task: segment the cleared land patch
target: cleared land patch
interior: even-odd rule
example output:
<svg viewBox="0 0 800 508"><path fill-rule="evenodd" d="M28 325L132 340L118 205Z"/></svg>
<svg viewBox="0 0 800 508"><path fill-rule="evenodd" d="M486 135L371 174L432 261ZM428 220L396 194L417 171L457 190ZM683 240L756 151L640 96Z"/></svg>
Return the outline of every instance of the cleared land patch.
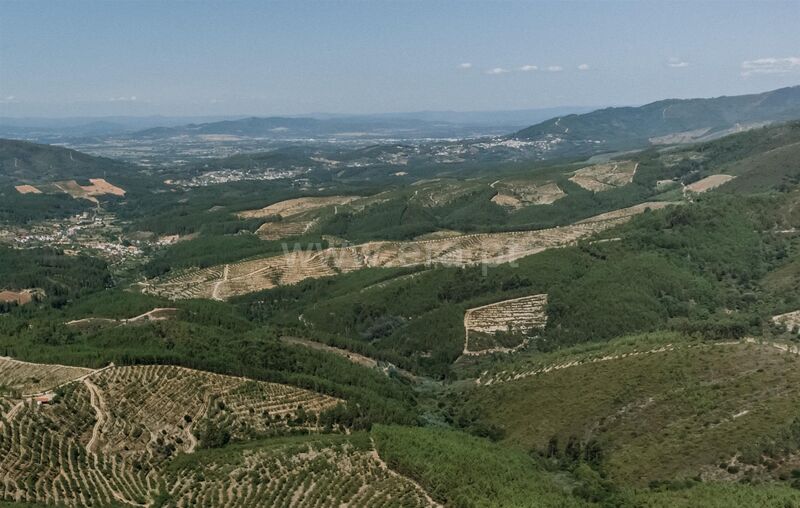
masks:
<svg viewBox="0 0 800 508"><path fill-rule="evenodd" d="M82 186L75 180L68 180L38 185L35 187L31 185L21 185L15 187L18 192L22 194L46 194L65 193L76 199L85 199L97 204L97 197L106 195L125 196L126 191L122 188L112 184L102 178L89 178L90 184Z"/></svg>
<svg viewBox="0 0 800 508"><path fill-rule="evenodd" d="M14 187L20 194L40 194L43 192L31 185L19 185Z"/></svg>
<svg viewBox="0 0 800 508"><path fill-rule="evenodd" d="M43 296L43 291L39 289L25 289L20 291L0 290L0 303L15 303L18 305L24 305L32 302L34 298Z"/></svg>
<svg viewBox="0 0 800 508"><path fill-rule="evenodd" d="M510 343L498 342L497 335L507 333L517 342L515 335L526 335L534 330L541 329L546 325L546 314L547 294L540 294L503 301L467 310L464 319L465 334L464 355L478 355L499 352L511 352L527 344L527 338L516 344Z"/></svg>
<svg viewBox="0 0 800 508"><path fill-rule="evenodd" d="M151 321L161 321L170 319L175 316L178 311L178 308L155 308L152 310L132 318L122 319L116 319L97 317L93 317L74 320L65 323L66 325L79 327L97 324L126 324Z"/></svg>
<svg viewBox="0 0 800 508"><path fill-rule="evenodd" d="M567 246L595 233L623 223L647 209L660 209L673 203L651 202L593 217L571 225L541 230L501 233L471 234L431 240L403 242L380 241L351 246L308 251L297 251L275 256L197 270L189 270L179 274L151 281L143 287L143 291L172 298L209 298L222 299L283 285L294 284L308 278L325 277L369 267L403 267L438 264L449 266L467 266L481 263L498 264L512 261L552 248Z"/></svg>
<svg viewBox="0 0 800 508"><path fill-rule="evenodd" d="M687 192L702 193L718 187L736 178L735 176L722 174L718 174L716 175L711 175L702 179L685 186L684 191Z"/></svg>
<svg viewBox="0 0 800 508"><path fill-rule="evenodd" d="M313 197L297 198L278 202L260 209L239 212L237 215L243 218L259 218L273 216L289 217L303 213L316 210L330 206L346 204L361 198L358 196L328 196L326 197Z"/></svg>
<svg viewBox="0 0 800 508"><path fill-rule="evenodd" d="M580 169L579 168L569 180L586 189L595 192L603 191L622 186L631 183L638 167L638 163L631 161L620 161L594 165Z"/></svg>
<svg viewBox="0 0 800 508"><path fill-rule="evenodd" d="M260 209L240 212L237 215L243 218L259 218L270 217L279 219L262 224L256 233L265 240L273 240L302 235L308 232L318 224L321 212L327 208L350 204L363 198L356 196L329 196L325 197L315 197L297 198L279 202Z"/></svg>
<svg viewBox="0 0 800 508"><path fill-rule="evenodd" d="M45 364L38 364L20 361L5 357L0 357L0 386L4 386L9 389L22 395L41 392L52 389L62 384L79 378L95 370L91 369L61 365Z"/></svg>
<svg viewBox="0 0 800 508"><path fill-rule="evenodd" d="M492 199L493 203L515 209L521 208L530 205L544 205L551 204L567 195L553 182L541 184L535 184L530 182L509 180L496 182L492 186L499 191Z"/></svg>
<svg viewBox="0 0 800 508"><path fill-rule="evenodd" d="M800 335L800 310L795 311L775 316L772 318L773 322L786 328L788 332L797 333Z"/></svg>

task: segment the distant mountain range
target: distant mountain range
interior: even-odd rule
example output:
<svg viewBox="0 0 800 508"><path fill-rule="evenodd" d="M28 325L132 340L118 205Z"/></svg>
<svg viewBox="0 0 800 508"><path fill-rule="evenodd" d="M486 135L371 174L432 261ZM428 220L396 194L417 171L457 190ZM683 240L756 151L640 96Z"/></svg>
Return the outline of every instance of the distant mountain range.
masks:
<svg viewBox="0 0 800 508"><path fill-rule="evenodd" d="M800 85L757 94L703 99L668 99L637 107L615 107L603 109L584 114L574 114L556 117L516 132L510 138L519 140L536 141L556 138L560 140L559 151L588 152L629 149L654 144L668 144L710 140L735 132L771 123L786 121L800 118Z"/></svg>
<svg viewBox="0 0 800 508"><path fill-rule="evenodd" d="M58 142L78 138L100 138L165 139L178 136L210 135L273 139L322 138L394 138L399 139L475 137L493 135L503 135L531 124L556 116L591 111L589 107L560 107L552 108L499 111L426 111L357 115L316 113L302 116L238 117L170 117L156 116L138 117L116 116L112 117L26 118L0 117L0 137L32 140L42 142Z"/></svg>

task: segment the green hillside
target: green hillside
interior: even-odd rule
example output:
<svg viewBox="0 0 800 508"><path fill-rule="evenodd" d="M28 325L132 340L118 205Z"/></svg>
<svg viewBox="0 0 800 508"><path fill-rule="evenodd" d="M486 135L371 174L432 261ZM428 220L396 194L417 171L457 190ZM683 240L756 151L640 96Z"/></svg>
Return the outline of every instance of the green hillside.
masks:
<svg viewBox="0 0 800 508"><path fill-rule="evenodd" d="M522 130L513 135L517 139L543 139L550 135L568 141L565 150L586 151L589 147L580 147L587 140L599 141L599 145L591 149L620 150L647 145L655 138L684 133L687 141L723 135L731 130L758 124L780 122L800 118L800 87L791 87L758 94L706 99L664 100L638 107L621 107L604 109L580 115L570 115L549 120ZM678 141L680 136L673 139L665 138L663 142Z"/></svg>
<svg viewBox="0 0 800 508"><path fill-rule="evenodd" d="M70 149L15 140L0 139L0 184L11 183L17 184L30 183L47 183L60 180L75 179L102 178L132 171L129 165L110 159L92 156Z"/></svg>

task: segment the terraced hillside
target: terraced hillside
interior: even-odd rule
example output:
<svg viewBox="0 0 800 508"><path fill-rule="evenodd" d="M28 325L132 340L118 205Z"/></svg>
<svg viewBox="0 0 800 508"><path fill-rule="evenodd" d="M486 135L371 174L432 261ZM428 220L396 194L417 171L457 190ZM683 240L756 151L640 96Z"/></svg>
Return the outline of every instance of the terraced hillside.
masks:
<svg viewBox="0 0 800 508"><path fill-rule="evenodd" d="M503 301L467 310L464 318L465 338L464 355L477 355L495 352L511 352L527 344L527 338L520 340L514 337L512 342L497 341L497 335L505 333L524 336L535 330L544 328L547 318L545 309L547 302L547 294L540 294Z"/></svg>
<svg viewBox="0 0 800 508"><path fill-rule="evenodd" d="M189 462L184 460L170 467L169 495L170 501L165 505L178 507L193 506L247 507L258 506L302 507L307 506L373 506L405 508L439 506L430 496L415 483L391 470L376 452L366 435L357 435L349 439L297 440L257 447L247 447L235 454L200 453L186 469L175 467Z"/></svg>
<svg viewBox="0 0 800 508"><path fill-rule="evenodd" d="M49 365L32 363L15 360L7 357L0 357L0 385L19 395L31 394L51 390L67 382L78 379L95 371L86 368L58 365Z"/></svg>
<svg viewBox="0 0 800 508"><path fill-rule="evenodd" d="M572 225L533 231L463 235L438 239L407 242L371 242L351 247L331 248L318 251L298 251L271 257L245 261L233 264L183 272L178 275L152 281L144 287L144 292L174 298L207 298L222 299L283 285L290 285L309 278L325 277L369 267L402 267L429 264L440 264L450 266L464 266L482 263L495 264L508 262L549 249L570 245L583 238L617 225L646 210L663 208L671 204L666 202L650 202L588 218Z"/></svg>
<svg viewBox="0 0 800 508"><path fill-rule="evenodd" d="M505 430L507 442L530 449L562 454L563 447L590 448L602 456L602 467L615 482L643 486L655 480L687 479L700 475L704 480L776 479L798 467L798 459L791 451L796 444L798 423L795 409L800 400L797 348L754 340L723 342L690 342L674 334L657 334L612 342L606 346L594 345L526 360L522 358L484 371L471 395L487 421Z"/></svg>
<svg viewBox="0 0 800 508"><path fill-rule="evenodd" d="M177 493L177 483L188 481L186 476L167 476L164 470L176 454L193 452L223 431L234 439L244 439L288 428L314 430L317 426L317 414L338 405L340 400L290 386L261 382L168 366L139 366L102 369L56 390L53 400L40 405L29 399L0 398L3 415L0 436L0 500L31 501L76 506L99 506L120 503L127 505L147 505L164 492L167 479ZM51 372L47 379L58 382L83 371L71 372L62 367L41 365L38 370ZM18 369L3 369L0 384L8 384L19 378ZM298 485L290 485L274 493L295 492ZM318 463L308 456L309 468ZM353 457L353 461L363 462L363 457Z"/></svg>

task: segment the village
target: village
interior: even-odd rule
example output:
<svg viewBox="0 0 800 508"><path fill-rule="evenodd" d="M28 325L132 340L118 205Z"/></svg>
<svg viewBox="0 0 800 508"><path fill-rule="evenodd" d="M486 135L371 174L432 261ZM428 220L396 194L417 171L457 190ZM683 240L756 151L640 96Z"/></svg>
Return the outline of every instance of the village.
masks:
<svg viewBox="0 0 800 508"><path fill-rule="evenodd" d="M86 211L65 219L39 221L28 225L19 225L3 224L0 228L0 243L19 249L53 247L61 249L67 254L76 255L85 252L98 256L111 263L116 263L141 258L143 254L143 246L138 241L125 238L114 214L98 208Z"/></svg>

